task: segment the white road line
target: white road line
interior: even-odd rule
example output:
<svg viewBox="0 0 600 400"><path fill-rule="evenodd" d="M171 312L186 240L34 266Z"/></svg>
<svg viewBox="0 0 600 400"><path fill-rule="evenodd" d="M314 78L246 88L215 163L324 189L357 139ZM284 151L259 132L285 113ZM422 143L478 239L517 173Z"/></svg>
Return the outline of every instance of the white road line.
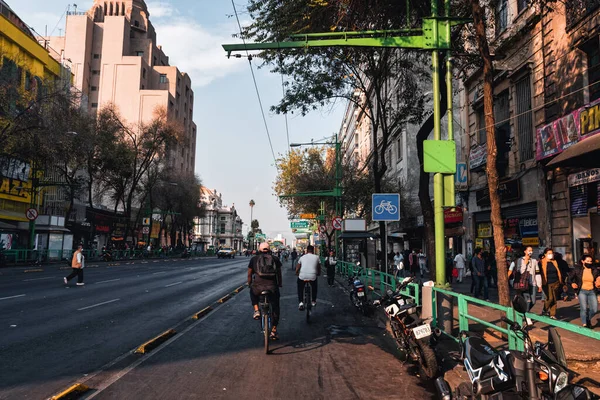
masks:
<svg viewBox="0 0 600 400"><path fill-rule="evenodd" d="M40 278L26 279L22 281L24 282L40 280L52 279L56 279L59 278L54 276L52 277L44 277Z"/></svg>
<svg viewBox="0 0 600 400"><path fill-rule="evenodd" d="M183 283L181 280L180 282L178 282L171 284L165 286L165 287L169 287Z"/></svg>
<svg viewBox="0 0 600 400"><path fill-rule="evenodd" d="M23 297L27 295L25 294L20 294L22 295L17 295L13 296L0 298L0 300L4 300L9 299Z"/></svg>
<svg viewBox="0 0 600 400"><path fill-rule="evenodd" d="M120 278L116 279L108 280L96 282L96 284L111 282L118 281L122 279Z"/></svg>
<svg viewBox="0 0 600 400"><path fill-rule="evenodd" d="M96 307L102 305L107 304L121 300L119 299L114 299L109 301L104 302L89 306L77 309L79 311L88 309Z"/></svg>
<svg viewBox="0 0 600 400"><path fill-rule="evenodd" d="M160 271L162 272L157 272L151 274L160 274L168 272L169 271Z"/></svg>

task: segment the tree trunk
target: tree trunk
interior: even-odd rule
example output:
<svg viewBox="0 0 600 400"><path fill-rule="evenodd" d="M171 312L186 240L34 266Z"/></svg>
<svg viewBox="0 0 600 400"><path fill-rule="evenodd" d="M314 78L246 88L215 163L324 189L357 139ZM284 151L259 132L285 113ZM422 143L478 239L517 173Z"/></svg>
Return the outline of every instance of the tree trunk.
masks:
<svg viewBox="0 0 600 400"><path fill-rule="evenodd" d="M429 262L430 278L435 281L436 271L434 213L429 189L430 185L430 174L424 171L424 165L423 142L428 139L434 127L434 116L432 113L425 122L421 126L416 136L418 156L420 166L419 183L419 193L418 191L420 205L424 219L424 228L426 247L426 255ZM445 116L447 109L447 96L446 83L445 79L440 79L440 105L441 117ZM440 63L440 76L444 76L446 72L446 63Z"/></svg>
<svg viewBox="0 0 600 400"><path fill-rule="evenodd" d="M483 75L484 107L487 147L487 160L486 171L488 183L491 208L491 217L495 249L495 256L497 267L497 273L499 301L501 305L510 305L510 300L507 273L506 254L501 213L501 208L498 190L498 174L496 166L497 150L495 135L495 123L493 97L493 66L486 35L485 16L485 9L479 4L479 0L471 0L476 39L480 55L483 61Z"/></svg>

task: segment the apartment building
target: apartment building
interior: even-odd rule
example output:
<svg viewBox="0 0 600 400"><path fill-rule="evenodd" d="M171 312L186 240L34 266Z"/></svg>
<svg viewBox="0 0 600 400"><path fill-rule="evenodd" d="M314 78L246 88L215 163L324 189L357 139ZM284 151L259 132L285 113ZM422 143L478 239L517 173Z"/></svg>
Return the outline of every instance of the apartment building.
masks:
<svg viewBox="0 0 600 400"><path fill-rule="evenodd" d="M152 119L158 106L168 110L169 116L181 124L184 134L180 141L169 149L167 164L177 173L194 173L197 128L193 120L194 95L189 75L170 65L168 57L157 43L156 31L150 20L147 5L143 0L106 1L95 0L91 8L86 12L68 11L64 36L47 38L51 47L59 51L63 59L69 62L75 76L74 85L83 94L85 107L93 113L111 103L116 105L121 115L129 125L135 127Z"/></svg>

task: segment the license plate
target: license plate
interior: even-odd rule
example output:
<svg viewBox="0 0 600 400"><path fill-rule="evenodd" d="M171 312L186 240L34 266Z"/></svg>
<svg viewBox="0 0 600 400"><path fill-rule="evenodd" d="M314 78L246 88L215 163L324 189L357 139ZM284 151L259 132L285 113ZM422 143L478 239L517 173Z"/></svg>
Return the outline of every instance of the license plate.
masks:
<svg viewBox="0 0 600 400"><path fill-rule="evenodd" d="M364 297L365 293L363 292L357 292L357 296L360 297Z"/></svg>
<svg viewBox="0 0 600 400"><path fill-rule="evenodd" d="M431 335L431 330L430 326L427 324L412 329L416 339L421 339L427 337Z"/></svg>

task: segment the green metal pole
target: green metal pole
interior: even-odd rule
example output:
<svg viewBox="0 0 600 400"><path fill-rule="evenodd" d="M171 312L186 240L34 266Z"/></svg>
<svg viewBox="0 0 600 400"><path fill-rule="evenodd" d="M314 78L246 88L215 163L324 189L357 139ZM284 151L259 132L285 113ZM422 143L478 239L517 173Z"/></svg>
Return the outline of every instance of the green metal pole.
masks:
<svg viewBox="0 0 600 400"><path fill-rule="evenodd" d="M443 204L444 187L443 175L440 173L434 173L434 219L435 241L436 279L436 284L440 285L444 285L446 281L445 276L445 259L444 252L445 248ZM440 99L439 53L436 49L432 54L433 80L434 132L434 140L441 140L441 122ZM432 0L431 3L433 18L438 17L438 7L437 0ZM433 37L437 42L439 33L437 22L433 26Z"/></svg>
<svg viewBox="0 0 600 400"><path fill-rule="evenodd" d="M446 75L447 97L447 116L448 126L447 130L448 134L448 140L453 141L454 139L453 124L453 104L452 69L451 50L447 50L446 55ZM446 206L455 206L455 175L444 175L444 202ZM450 16L450 0L444 0L445 8L445 16L449 18ZM451 32L451 27L448 23L445 28L446 37L450 38Z"/></svg>
<svg viewBox="0 0 600 400"><path fill-rule="evenodd" d="M31 199L31 207L36 209L37 195L37 191L38 187L37 182L37 171L34 163L32 170L32 176ZM30 242L30 246L31 250L35 249L36 245L35 226L35 220L29 220Z"/></svg>

